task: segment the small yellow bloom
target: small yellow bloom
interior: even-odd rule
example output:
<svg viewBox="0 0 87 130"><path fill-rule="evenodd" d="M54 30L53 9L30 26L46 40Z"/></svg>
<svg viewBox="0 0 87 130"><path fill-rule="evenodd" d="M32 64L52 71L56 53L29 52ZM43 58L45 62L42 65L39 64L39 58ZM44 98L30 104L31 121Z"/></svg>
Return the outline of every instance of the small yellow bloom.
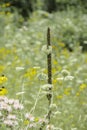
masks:
<svg viewBox="0 0 87 130"><path fill-rule="evenodd" d="M58 45L61 47L65 47L65 44L64 43L60 41L59 43L58 41Z"/></svg>
<svg viewBox="0 0 87 130"><path fill-rule="evenodd" d="M86 84L81 84L80 87L80 91L83 91L87 86Z"/></svg>
<svg viewBox="0 0 87 130"><path fill-rule="evenodd" d="M67 91L64 91L65 96L66 95L70 95L70 92L66 90Z"/></svg>
<svg viewBox="0 0 87 130"><path fill-rule="evenodd" d="M24 123L26 125L30 124L29 123L29 120L25 120Z"/></svg>
<svg viewBox="0 0 87 130"><path fill-rule="evenodd" d="M53 62L55 65L58 64L58 63L55 59Z"/></svg>
<svg viewBox="0 0 87 130"><path fill-rule="evenodd" d="M57 83L57 79L53 79L53 84L56 84Z"/></svg>
<svg viewBox="0 0 87 130"><path fill-rule="evenodd" d="M8 91L5 87L1 87L3 88L0 88L0 96L6 95L8 92Z"/></svg>
<svg viewBox="0 0 87 130"><path fill-rule="evenodd" d="M37 116L35 119L35 122L38 122L39 120L39 118Z"/></svg>
<svg viewBox="0 0 87 130"><path fill-rule="evenodd" d="M62 95L58 95L57 97L58 99L62 99L64 97Z"/></svg>
<svg viewBox="0 0 87 130"><path fill-rule="evenodd" d="M70 95L71 88L66 88L64 92L65 95Z"/></svg>
<svg viewBox="0 0 87 130"><path fill-rule="evenodd" d="M10 3L6 3L6 7L9 7L11 4Z"/></svg>
<svg viewBox="0 0 87 130"><path fill-rule="evenodd" d="M3 74L0 78L0 84L1 84L7 81L7 76L6 78Z"/></svg>
<svg viewBox="0 0 87 130"><path fill-rule="evenodd" d="M77 91L76 96L79 96L81 94L78 92Z"/></svg>

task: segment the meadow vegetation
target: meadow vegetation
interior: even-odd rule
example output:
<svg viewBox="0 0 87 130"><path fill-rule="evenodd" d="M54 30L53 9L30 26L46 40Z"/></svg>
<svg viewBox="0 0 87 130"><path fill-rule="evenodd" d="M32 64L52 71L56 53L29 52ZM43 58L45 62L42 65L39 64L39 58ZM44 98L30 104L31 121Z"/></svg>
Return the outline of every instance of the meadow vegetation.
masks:
<svg viewBox="0 0 87 130"><path fill-rule="evenodd" d="M86 130L87 128L87 67L87 54L86 50L87 44L87 15L82 13L80 10L77 13L75 10L71 10L53 13L51 14L45 11L38 10L33 12L29 19L26 22L23 17L16 12L14 13L8 12L6 15L4 12L0 14L0 76L0 130L39 130L42 124L45 124L41 130ZM46 48L47 40L47 28L50 27L51 31L52 56L52 80L53 84L52 93L52 103L49 108L52 110L50 124L48 122L46 116L49 109L48 105L48 101L46 96L48 91L49 86L47 82L47 52Z"/></svg>

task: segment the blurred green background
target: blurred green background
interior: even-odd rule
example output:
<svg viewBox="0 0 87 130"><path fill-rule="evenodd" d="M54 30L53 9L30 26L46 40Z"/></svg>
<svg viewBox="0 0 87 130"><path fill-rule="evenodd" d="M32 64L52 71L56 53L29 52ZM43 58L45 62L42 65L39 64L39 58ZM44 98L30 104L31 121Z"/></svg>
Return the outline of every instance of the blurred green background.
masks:
<svg viewBox="0 0 87 130"><path fill-rule="evenodd" d="M52 28L55 28L55 32L56 38L57 39L65 43L66 47L71 51L72 51L75 45L78 44L84 48L81 50L86 51L87 49L87 28L86 30L87 24L87 2L84 0L20 0L1 0L0 3L0 31L1 29L0 33L3 34L2 28L5 26L3 22L6 19L3 19L1 15L3 14L5 15L14 14L13 18L11 18L11 23L17 24L19 27L24 24L29 25L27 24L31 24L32 27L32 22L29 22L33 20L34 22L36 19L37 23L36 24L40 23L40 21L43 21L44 26L46 27L46 22L48 22L48 26L52 26ZM39 26L38 29L39 31Z"/></svg>

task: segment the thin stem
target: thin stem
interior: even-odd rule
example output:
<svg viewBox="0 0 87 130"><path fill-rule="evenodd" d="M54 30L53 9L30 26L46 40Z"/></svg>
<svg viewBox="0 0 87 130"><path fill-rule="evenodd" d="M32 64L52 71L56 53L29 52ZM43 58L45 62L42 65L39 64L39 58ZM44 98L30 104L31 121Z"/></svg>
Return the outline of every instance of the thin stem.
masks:
<svg viewBox="0 0 87 130"><path fill-rule="evenodd" d="M51 84L52 84L52 65L51 61L52 57L50 52L47 56L47 60L48 72L48 83ZM47 48L48 50L51 45L50 38L50 28L48 28L47 33Z"/></svg>
<svg viewBox="0 0 87 130"><path fill-rule="evenodd" d="M51 64L52 60L51 51L48 55L47 53L47 63L48 77L48 84L52 85L52 62ZM47 97L49 103L48 110L46 118L48 119L48 124L50 124L51 112L52 114L50 107L50 106L52 102L52 87L50 87L48 92ZM50 37L50 28L48 28L47 31L47 49L48 51L51 46ZM39 129L40 130L42 130L45 125L44 123L44 121Z"/></svg>
<svg viewBox="0 0 87 130"><path fill-rule="evenodd" d="M33 113L36 107L39 97L41 91L41 87L40 87L36 100L34 106L30 111L30 114L32 112Z"/></svg>
<svg viewBox="0 0 87 130"><path fill-rule="evenodd" d="M52 60L51 51L47 56L47 60L48 74L48 84L52 84L52 62L51 64ZM47 96L49 103L49 110L47 116L47 117L50 123L50 120L51 112L50 107L52 99L52 87L49 88L49 94L48 92ZM51 45L50 38L50 28L48 28L47 33L47 48L48 50Z"/></svg>

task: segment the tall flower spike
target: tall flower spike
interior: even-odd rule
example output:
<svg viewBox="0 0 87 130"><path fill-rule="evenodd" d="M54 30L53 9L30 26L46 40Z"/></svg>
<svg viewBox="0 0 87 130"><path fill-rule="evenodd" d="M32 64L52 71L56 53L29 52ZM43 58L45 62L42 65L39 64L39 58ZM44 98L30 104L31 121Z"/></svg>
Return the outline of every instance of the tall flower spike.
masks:
<svg viewBox="0 0 87 130"><path fill-rule="evenodd" d="M52 65L51 61L52 59L52 55L51 57L52 52L50 40L50 28L48 28L47 31L47 50L49 50L47 54L47 65L48 75L47 79L48 77L48 85L44 86L45 88L46 86L48 91L47 97L49 104L49 109L47 114L46 117L48 121L48 124L50 124L51 111L50 106L52 101ZM42 130L45 125L45 123L43 122L39 130ZM49 86L51 86L51 87L47 87Z"/></svg>
<svg viewBox="0 0 87 130"><path fill-rule="evenodd" d="M47 67L48 71L48 84L52 84L52 62L51 64L52 60L52 56L51 51L48 55L47 53L47 65L48 69ZM51 45L50 38L50 28L48 28L47 33L47 48L48 50ZM49 109L50 107L52 100L52 95L51 90L52 92L52 88L53 87L49 88L49 94L48 92L47 96L49 103ZM47 119L48 118L50 124L51 111L51 110L50 108L47 115Z"/></svg>
<svg viewBox="0 0 87 130"><path fill-rule="evenodd" d="M47 59L48 71L48 84L52 84L52 67L51 58L52 60L51 52L47 54ZM50 35L50 28L48 28L47 33L47 49L51 48Z"/></svg>

